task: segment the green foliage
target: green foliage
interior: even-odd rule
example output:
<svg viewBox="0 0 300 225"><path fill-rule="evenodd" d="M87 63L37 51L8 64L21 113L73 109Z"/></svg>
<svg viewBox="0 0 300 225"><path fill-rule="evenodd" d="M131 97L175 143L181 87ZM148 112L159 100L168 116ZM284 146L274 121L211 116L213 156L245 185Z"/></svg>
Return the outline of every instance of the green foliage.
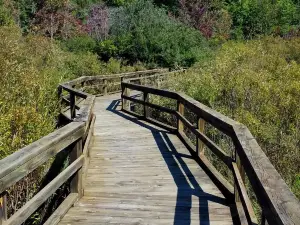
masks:
<svg viewBox="0 0 300 225"><path fill-rule="evenodd" d="M178 78L170 81L170 86L179 91L183 91L194 98L234 119L247 125L250 130L257 139L262 148L275 166L296 194L300 197L299 180L299 176L294 176L300 173L300 144L299 140L300 134L300 109L299 105L300 93L300 39L296 38L291 40L286 40L279 38L266 37L261 40L250 41L246 42L227 42L217 53L215 59L208 62L197 65Z"/></svg>
<svg viewBox="0 0 300 225"><path fill-rule="evenodd" d="M283 35L288 33L294 28L298 29L300 16L299 5L298 6L291 0L280 0L276 1L268 0L257 1L249 0L244 1L231 1L228 5L228 9L230 12L233 19L233 37L241 39L242 38L252 38L258 35L265 34L269 34L273 33Z"/></svg>
<svg viewBox="0 0 300 225"><path fill-rule="evenodd" d="M136 0L106 0L106 3L111 6L123 6L128 5Z"/></svg>
<svg viewBox="0 0 300 225"><path fill-rule="evenodd" d="M96 48L96 43L94 39L88 36L79 36L72 38L68 39L64 42L63 43L67 48L69 51L76 52L85 52L89 51L90 52L94 52Z"/></svg>
<svg viewBox="0 0 300 225"><path fill-rule="evenodd" d="M300 199L300 174L297 174L295 177L294 183L292 187L292 189L298 198Z"/></svg>
<svg viewBox="0 0 300 225"><path fill-rule="evenodd" d="M11 13L7 8L0 4L0 26L8 25L12 25L14 23L13 19L11 15Z"/></svg>
<svg viewBox="0 0 300 225"><path fill-rule="evenodd" d="M120 8L112 17L110 33L113 44L107 41L99 45L102 46L109 46L108 50L115 49L111 46L117 46L117 54L133 62L139 60L148 63L155 63L159 65L175 67L179 65L184 66L190 66L206 54L207 50L207 44L198 31L188 27L172 19L167 15L166 11L157 7L150 1L143 1L137 1L123 8ZM109 53L106 49L105 54Z"/></svg>

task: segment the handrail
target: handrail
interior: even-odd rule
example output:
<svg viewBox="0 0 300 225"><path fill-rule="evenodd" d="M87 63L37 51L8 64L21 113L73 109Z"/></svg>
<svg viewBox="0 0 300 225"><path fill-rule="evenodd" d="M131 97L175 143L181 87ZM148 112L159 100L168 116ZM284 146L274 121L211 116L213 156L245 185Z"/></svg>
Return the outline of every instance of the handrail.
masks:
<svg viewBox="0 0 300 225"><path fill-rule="evenodd" d="M246 188L245 175L249 178L250 184L256 196L262 211L261 219L263 224L267 223L271 225L300 225L300 202L290 190L277 171L259 146L255 139L250 132L244 125L237 122L206 106L184 94L136 84L133 84L129 81L122 81L122 110L132 113L130 107L130 102L134 102L144 106L143 119L149 120L147 109L151 108L175 115L177 119L177 126L176 131L181 140L187 145L195 158L211 176L216 183L221 188L228 199L232 199L235 203L241 224L258 224L251 202L247 194ZM229 157L226 153L204 134L204 127L205 121L230 137L235 147L235 154ZM209 161L206 157L203 146L204 145L223 161L232 172L234 179L234 187L225 179ZM177 100L177 110L167 108L149 102L149 94L151 94ZM196 127L192 125L184 115L185 108L194 113L198 118L198 122ZM197 136L197 142L196 147L191 141L184 132L184 127ZM130 90L140 91L144 96L142 100L130 97Z"/></svg>
<svg viewBox="0 0 300 225"><path fill-rule="evenodd" d="M121 81L125 78L134 78L138 77L142 80L154 74L167 72L167 69L157 69L155 70L140 71L121 74L89 77L81 77L74 80L63 83L58 86L58 96L62 102L66 103L70 112L70 117L65 115L68 119L68 123L64 126L1 160L0 161L0 225L19 225L26 221L51 195L55 193L60 186L70 180L70 193L60 206L52 215L45 224L56 224L60 217L62 217L77 199L81 197L83 193L82 181L88 161L88 147L93 135L92 128L95 121L95 117L92 112L96 95L89 94L79 89L75 85L79 85L82 87L90 85L96 81L103 81L105 84L104 94L110 93L107 89L109 84L107 81L119 80L118 84L120 87L118 91L121 91ZM50 161L50 159L57 156L62 153L69 155L69 165L62 171L55 171L56 177L42 188L39 192L13 215L7 219L7 210L6 201L7 195L6 191L7 189L43 164ZM67 92L68 96L63 96L63 91ZM83 100L77 101L77 97Z"/></svg>

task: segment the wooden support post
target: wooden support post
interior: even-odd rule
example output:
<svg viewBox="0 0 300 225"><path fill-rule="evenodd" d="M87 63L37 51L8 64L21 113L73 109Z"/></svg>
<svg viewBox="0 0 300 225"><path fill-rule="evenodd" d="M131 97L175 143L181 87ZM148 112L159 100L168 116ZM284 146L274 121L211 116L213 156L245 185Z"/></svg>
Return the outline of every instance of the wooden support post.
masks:
<svg viewBox="0 0 300 225"><path fill-rule="evenodd" d="M4 221L8 220L7 219L7 197L6 192L5 192L1 194L0 197L0 225L4 224Z"/></svg>
<svg viewBox="0 0 300 225"><path fill-rule="evenodd" d="M139 84L142 85L143 85L143 81L142 78L143 76L144 75L140 74L138 75L140 79L139 80ZM145 81L144 84L145 86Z"/></svg>
<svg viewBox="0 0 300 225"><path fill-rule="evenodd" d="M242 179L242 180L245 185L245 172L244 167L243 167L240 159L236 150L235 159L236 163ZM235 198L235 202L239 202L241 201L240 198L237 185L239 185L235 183L234 186L234 192Z"/></svg>
<svg viewBox="0 0 300 225"><path fill-rule="evenodd" d="M76 100L75 95L74 93L70 93L70 113L71 119L75 118L76 116L76 106L75 108L76 104Z"/></svg>
<svg viewBox="0 0 300 225"><path fill-rule="evenodd" d="M183 122L178 118L177 119L177 126L178 132L183 132L184 128ZM184 106L179 100L177 104L178 111L183 117L184 115Z"/></svg>
<svg viewBox="0 0 300 225"><path fill-rule="evenodd" d="M126 99L123 98L122 101L122 109L125 110L130 111L130 101ZM128 97L129 95L130 97L130 91L129 89L125 87L124 89L122 86L122 93L123 95Z"/></svg>
<svg viewBox="0 0 300 225"><path fill-rule="evenodd" d="M73 177L71 181L70 188L71 193L78 193L79 198L83 195L82 182L82 167L81 169L77 171L77 172ZM82 139L79 139L74 145L74 146L70 153L70 164L72 163L79 158L82 154L82 146L83 144Z"/></svg>
<svg viewBox="0 0 300 225"><path fill-rule="evenodd" d="M146 106L146 104L144 104L144 118L146 119L149 115L149 107ZM143 93L144 103L149 102L149 94L146 92Z"/></svg>
<svg viewBox="0 0 300 225"><path fill-rule="evenodd" d="M104 93L102 94L107 95L107 89L108 91L107 83L107 79L104 79L103 82L104 88L103 86L103 91Z"/></svg>
<svg viewBox="0 0 300 225"><path fill-rule="evenodd" d="M197 139L197 152L198 156L203 155L204 155L204 146L205 146L203 142L199 139ZM205 124L205 122L202 118L198 118L197 125L198 128L200 132L204 134Z"/></svg>
<svg viewBox="0 0 300 225"><path fill-rule="evenodd" d="M61 102L62 94L62 87L60 86L59 85L57 89L57 93L59 101L60 102Z"/></svg>

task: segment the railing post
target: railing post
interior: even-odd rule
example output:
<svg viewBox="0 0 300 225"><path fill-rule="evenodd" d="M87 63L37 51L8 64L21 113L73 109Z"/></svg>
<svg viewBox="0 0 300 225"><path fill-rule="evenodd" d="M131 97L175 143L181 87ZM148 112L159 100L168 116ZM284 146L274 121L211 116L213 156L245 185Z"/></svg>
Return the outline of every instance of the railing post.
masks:
<svg viewBox="0 0 300 225"><path fill-rule="evenodd" d="M122 98L122 110L125 110L130 111L130 101L124 98ZM122 87L122 94L123 96L127 96L127 98L130 94L130 90L128 88L124 87Z"/></svg>
<svg viewBox="0 0 300 225"><path fill-rule="evenodd" d="M0 225L4 224L4 223L7 219L7 196L6 192L3 192L0 196Z"/></svg>
<svg viewBox="0 0 300 225"><path fill-rule="evenodd" d="M82 184L82 167L81 169L77 171L77 172L73 177L71 181L70 188L71 193L78 193L79 197L79 198L83 195ZM82 143L83 145L82 139L79 139L74 145L74 146L70 153L70 164L80 157L82 154Z"/></svg>
<svg viewBox="0 0 300 225"><path fill-rule="evenodd" d="M57 89L57 93L59 101L61 100L62 94L62 87L59 85Z"/></svg>
<svg viewBox="0 0 300 225"><path fill-rule="evenodd" d="M204 145L205 147L204 143L201 140L197 138L197 152L198 156L203 155L204 155ZM201 118L198 118L197 124L197 128L198 128L200 132L204 134L205 125L205 121Z"/></svg>
<svg viewBox="0 0 300 225"><path fill-rule="evenodd" d="M144 100L143 98L144 102L144 118L146 119L149 115L149 107L146 106L146 102L149 102L149 93L145 92L144 91L143 96Z"/></svg>
<svg viewBox="0 0 300 225"><path fill-rule="evenodd" d="M183 132L184 128L183 122L178 118L177 119L177 125L178 133L181 132ZM183 117L184 113L184 105L178 100L177 105L178 111Z"/></svg>
<svg viewBox="0 0 300 225"><path fill-rule="evenodd" d="M70 113L71 119L75 118L76 116L76 107L75 109L76 102L75 95L74 93L70 93Z"/></svg>
<svg viewBox="0 0 300 225"><path fill-rule="evenodd" d="M103 88L104 93L102 94L107 95L107 88L108 90L107 85L107 79L104 79L103 82L104 87Z"/></svg>
<svg viewBox="0 0 300 225"><path fill-rule="evenodd" d="M235 158L236 164L240 173L243 183L245 184L245 171L243 167L240 159L236 150ZM240 198L238 190L238 185L236 182L234 185L234 190L235 202L239 202L241 201Z"/></svg>
<svg viewBox="0 0 300 225"><path fill-rule="evenodd" d="M140 85L143 85L142 79L143 75L141 74L138 75L140 79L139 80ZM144 84L145 86L145 83Z"/></svg>

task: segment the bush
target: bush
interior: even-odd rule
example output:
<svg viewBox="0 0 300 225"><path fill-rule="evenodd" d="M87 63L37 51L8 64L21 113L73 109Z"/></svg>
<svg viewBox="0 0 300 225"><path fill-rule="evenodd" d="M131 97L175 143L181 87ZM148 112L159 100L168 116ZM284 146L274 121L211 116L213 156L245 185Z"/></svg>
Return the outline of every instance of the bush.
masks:
<svg viewBox="0 0 300 225"><path fill-rule="evenodd" d="M170 82L170 86L177 90L183 91L199 101L246 125L257 139L262 148L280 173L293 190L296 195L300 198L299 180L300 168L300 144L299 140L300 134L300 109L299 105L300 93L300 39L284 40L280 38L276 38L266 37L265 39L246 42L228 42L217 52L215 60L193 67L184 75Z"/></svg>
<svg viewBox="0 0 300 225"><path fill-rule="evenodd" d="M64 42L63 43L69 51L76 52L85 52L89 51L90 52L94 52L96 48L96 43L94 39L88 36L79 36L77 37L76 37L68 39Z"/></svg>
<svg viewBox="0 0 300 225"><path fill-rule="evenodd" d="M252 38L258 35L276 33L274 34L283 35L289 32L293 29L299 29L299 24L300 14L299 7L291 0L280 0L276 1L268 0L257 1L248 0L239 2L234 1L230 2L228 9L233 19L233 38Z"/></svg>
<svg viewBox="0 0 300 225"><path fill-rule="evenodd" d="M137 1L116 11L111 15L110 38L114 42L108 46L118 46L117 54L133 62L140 60L147 63L155 63L162 66L168 66L172 67L181 66L187 66L191 65L201 58L206 56L208 49L208 44L198 31L174 20L167 15L166 11L153 5L154 4L150 1L141 0L143 1ZM107 46L107 41L99 44L101 46ZM105 54L109 53L105 50Z"/></svg>

